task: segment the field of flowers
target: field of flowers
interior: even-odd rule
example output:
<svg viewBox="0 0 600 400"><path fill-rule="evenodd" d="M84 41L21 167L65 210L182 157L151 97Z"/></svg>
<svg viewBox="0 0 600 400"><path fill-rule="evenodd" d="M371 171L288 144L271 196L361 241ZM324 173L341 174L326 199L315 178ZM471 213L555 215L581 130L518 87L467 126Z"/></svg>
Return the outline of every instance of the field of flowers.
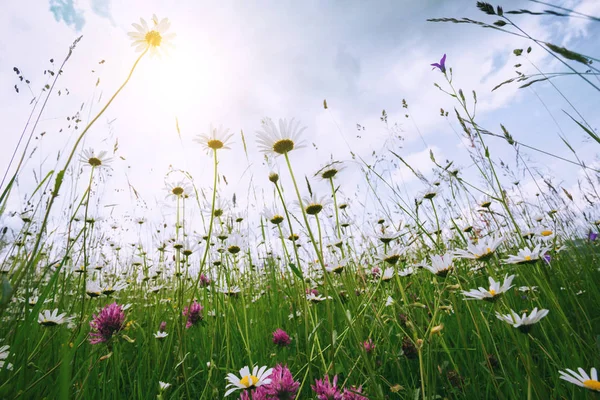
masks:
<svg viewBox="0 0 600 400"><path fill-rule="evenodd" d="M57 157L58 167L42 174L17 211L8 207L31 147L15 157L0 186L0 215L20 218L21 228L14 231L2 226L0 241L0 399L309 399L332 400L391 399L592 399L600 393L596 366L600 364L600 250L597 234L600 224L600 172L576 158L588 181L581 187L589 206L574 203L572 192L548 184L533 198L524 195L486 143L490 135L504 138L520 157L520 143L505 129L495 134L478 125L475 118L476 93L469 95L454 86L450 53L432 64L432 82L455 101L455 109L440 114L456 118L480 177L466 180L456 165L431 158L435 180L420 175L392 147L390 158L407 166L425 185L425 190L407 197L400 186L390 181L384 169L357 156L345 161L328 161L309 178L295 173L307 148L304 125L295 119L265 120L253 136L214 126L196 137L199 149L213 161L212 182L200 182L184 170L162 190L171 208L170 219L160 221L154 216L127 221L96 217L104 202L101 189L114 165L114 152L81 148L85 137L135 75L137 67L149 56L164 51L175 38L168 19L139 20L130 36L138 56L121 86L77 133L75 143ZM232 148L252 142L259 147L272 171L262 178L273 202L254 206L221 196L221 157ZM566 63L569 73L595 86L599 72L590 57L532 39L532 45L542 46ZM365 186L381 207L367 209L338 180L350 163L362 170ZM497 23L443 19L432 22L464 22L505 31L512 27L511 15L486 3L477 6ZM592 147L600 145L600 138L582 118L574 118L575 129L589 136ZM514 80L529 85L540 76L517 76ZM312 190L316 181L326 184L330 192ZM66 210L56 204L65 197L73 200ZM31 115L41 114L45 105L36 103ZM53 83L44 90L46 100L52 95ZM378 196L381 186L394 196ZM586 72L574 72L583 62ZM64 63L78 45L74 42Z"/></svg>

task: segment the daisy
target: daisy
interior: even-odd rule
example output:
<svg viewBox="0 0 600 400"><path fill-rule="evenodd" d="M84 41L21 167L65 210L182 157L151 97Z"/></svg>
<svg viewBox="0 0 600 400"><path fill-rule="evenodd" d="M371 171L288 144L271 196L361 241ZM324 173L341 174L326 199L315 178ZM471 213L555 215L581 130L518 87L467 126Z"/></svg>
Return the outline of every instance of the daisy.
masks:
<svg viewBox="0 0 600 400"><path fill-rule="evenodd" d="M230 287L224 287L219 289L220 292L226 295L236 297L241 291L242 290L238 287L240 286L234 286Z"/></svg>
<svg viewBox="0 0 600 400"><path fill-rule="evenodd" d="M108 285L102 289L102 293L105 295L109 296L116 292L121 290L127 287L127 283L121 281L119 282L118 282L113 285Z"/></svg>
<svg viewBox="0 0 600 400"><path fill-rule="evenodd" d="M429 188L428 188L421 193L421 198L430 200L432 199L441 192L441 188L437 186L433 186Z"/></svg>
<svg viewBox="0 0 600 400"><path fill-rule="evenodd" d="M476 244L469 243L467 249L465 250L460 249L455 251L454 255L459 258L465 258L477 260L484 261L490 258L494 253L497 248L505 239L501 237L492 236L482 239Z"/></svg>
<svg viewBox="0 0 600 400"><path fill-rule="evenodd" d="M230 149L227 142L233 137L233 133L229 133L229 129L226 129L221 126L215 129L211 123L208 134L200 134L193 140L200 144L206 149L208 153L221 149Z"/></svg>
<svg viewBox="0 0 600 400"><path fill-rule="evenodd" d="M311 292L307 294L306 295L306 299L311 302L316 303L326 300L326 299L324 296Z"/></svg>
<svg viewBox="0 0 600 400"><path fill-rule="evenodd" d="M167 337L168 335L168 333L163 331L160 331L160 330L155 333L154 332L154 337L159 340L161 340Z"/></svg>
<svg viewBox="0 0 600 400"><path fill-rule="evenodd" d="M391 248L386 252L381 252L377 258L380 260L385 262L391 265L395 265L397 262L403 258L406 251L406 247L400 245L396 245Z"/></svg>
<svg viewBox="0 0 600 400"><path fill-rule="evenodd" d="M399 271L398 270L398 275L404 277L409 276L415 273L415 269L412 267L408 267L404 269Z"/></svg>
<svg viewBox="0 0 600 400"><path fill-rule="evenodd" d="M528 333L531 328L533 324L537 323L549 313L549 310L543 309L538 311L537 307L532 310L532 311L528 317L526 313L523 313L521 317L514 311L510 309L510 314L506 314L504 315L496 312L496 317L501 320L511 325L515 328L517 328L524 333Z"/></svg>
<svg viewBox="0 0 600 400"><path fill-rule="evenodd" d="M390 296L388 296L388 298L386 300L385 306L388 307L394 304L395 302L395 300Z"/></svg>
<svg viewBox="0 0 600 400"><path fill-rule="evenodd" d="M163 392L168 389L171 385L170 383L166 383L161 381L159 381L159 388L160 392Z"/></svg>
<svg viewBox="0 0 600 400"><path fill-rule="evenodd" d="M559 371L560 379L564 380L584 388L595 391L600 392L600 383L598 380L598 376L596 368L591 368L590 374L589 376L583 368L578 368L578 373L570 369L566 369L566 371Z"/></svg>
<svg viewBox="0 0 600 400"><path fill-rule="evenodd" d="M496 282L492 277L489 277L490 288L487 290L481 287L477 289L473 289L469 291L463 291L462 294L472 299L491 301L497 300L498 296L512 288L512 280L516 277L512 274L509 278L506 274L502 285L500 285L500 282Z"/></svg>
<svg viewBox="0 0 600 400"><path fill-rule="evenodd" d="M306 196L302 198L302 204L299 204L304 210L307 214L312 215L316 215L322 211L324 207L329 204L329 198L326 196L318 197L314 194L310 196Z"/></svg>
<svg viewBox="0 0 600 400"><path fill-rule="evenodd" d="M101 151L96 154L94 150L90 148L91 149L84 150L80 158L81 162L84 163L84 166L89 166L93 168L104 169L108 169L110 168L109 164L112 160L112 158L107 156L108 153L105 151Z"/></svg>
<svg viewBox="0 0 600 400"><path fill-rule="evenodd" d="M381 280L385 282L388 281L389 281L393 278L394 274L394 268L392 267L390 267L385 269L382 276L381 275Z"/></svg>
<svg viewBox="0 0 600 400"><path fill-rule="evenodd" d="M183 181L179 181L175 182L171 182L167 183L165 188L168 193L166 197L175 200L181 198L189 198L193 194L193 190L192 186L187 183Z"/></svg>
<svg viewBox="0 0 600 400"><path fill-rule="evenodd" d="M555 234L555 233L552 229L544 227L543 227L536 229L535 233L540 239L545 240L550 240L554 238Z"/></svg>
<svg viewBox="0 0 600 400"><path fill-rule="evenodd" d="M517 255L510 255L503 261L509 264L521 264L534 263L544 256L551 247L543 247L539 243L535 248L531 249L528 247L523 248L518 251Z"/></svg>
<svg viewBox="0 0 600 400"><path fill-rule="evenodd" d="M96 282L92 281L91 281L86 284L86 292L88 296L92 298L99 297L102 293L102 288Z"/></svg>
<svg viewBox="0 0 600 400"><path fill-rule="evenodd" d="M0 346L0 370L4 367L5 363L5 361L8 357L10 354L10 350L9 352L10 346L8 345L3 345L5 346ZM7 364L7 369L12 369L12 364Z"/></svg>
<svg viewBox="0 0 600 400"><path fill-rule="evenodd" d="M152 26L150 27L143 18L140 18L140 24L134 23L132 24L136 31L128 32L128 34L133 41L132 45L137 53L145 50L149 50L151 55L160 55L159 50L166 51L167 48L173 48L173 45L169 42L176 36L174 33L164 34L170 29L170 21L166 18L159 20L154 14L151 20Z"/></svg>
<svg viewBox="0 0 600 400"><path fill-rule="evenodd" d="M238 234L234 234L228 238L227 245L227 251L232 254L236 254L239 253L242 249L246 247L246 245L242 236Z"/></svg>
<svg viewBox="0 0 600 400"><path fill-rule="evenodd" d="M317 177L317 176L324 180L332 179L341 171L345 168L340 161L332 161L324 166L315 173L314 176Z"/></svg>
<svg viewBox="0 0 600 400"><path fill-rule="evenodd" d="M67 322L69 318L65 318L66 313L58 314L58 309L56 309L51 312L50 310L46 310L39 314L38 319L38 323L45 326L54 326L63 324Z"/></svg>
<svg viewBox="0 0 600 400"><path fill-rule="evenodd" d="M248 366L244 366L239 372L241 378L238 378L235 374L229 373L225 379L230 383L225 387L229 389L225 392L225 397L237 390L240 389L244 390L250 388L259 387L263 385L267 385L271 383L271 379L269 378L273 370L272 368L268 369L265 365L259 369L259 366L254 366L251 373Z"/></svg>
<svg viewBox="0 0 600 400"><path fill-rule="evenodd" d="M284 119L279 119L279 130L272 120L267 118L263 121L262 130L257 132L257 139L260 151L276 156L286 154L295 149L299 149L305 147L304 141L300 141L302 132L307 128L305 127L300 128L300 122L292 119L289 122Z"/></svg>
<svg viewBox="0 0 600 400"><path fill-rule="evenodd" d="M445 277L448 273L453 267L453 256L449 251L443 255L435 255L431 256L431 265L423 265L423 269L424 268L435 274L439 276Z"/></svg>

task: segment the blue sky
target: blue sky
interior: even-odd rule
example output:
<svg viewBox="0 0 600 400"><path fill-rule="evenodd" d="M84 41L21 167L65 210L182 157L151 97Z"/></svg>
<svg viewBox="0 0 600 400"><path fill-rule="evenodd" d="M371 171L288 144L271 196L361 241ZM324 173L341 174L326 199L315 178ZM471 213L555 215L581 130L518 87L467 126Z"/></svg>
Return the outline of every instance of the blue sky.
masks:
<svg viewBox="0 0 600 400"><path fill-rule="evenodd" d="M16 1L7 4L0 18L0 35L11 40L0 41L0 79L4 145L0 151L0 167L3 171L28 116L32 95L11 69L16 65L30 82L35 96L49 77L43 73L52 57L59 64L76 36L83 35L59 82L62 95L53 97L35 132L46 132L20 180L18 201L35 186L31 169L40 175L54 167L56 151L66 149L76 136L65 118L79 111L84 122L94 115L123 80L136 57L126 34L140 17L168 17L176 34L175 51L166 59L145 59L127 88L89 134L83 147L111 151L117 139L120 147L103 190L105 204L119 203L115 213L143 213L127 185L132 184L149 204L163 201L165 176L170 166L190 171L199 186L210 187L212 161L191 138L208 130L209 123L224 125L236 133L233 150L221 152L219 167L230 183L221 187L224 196L244 199L250 180L259 190L268 193L267 169L253 138L262 118L296 117L309 128L305 131L309 146L291 157L299 176L310 176L331 158L350 161L350 150L371 161L373 152L388 155L391 148L427 175L432 166L428 156L431 149L439 161L448 159L463 167L465 176L473 172L462 142L452 131L461 129L454 118L440 118L439 109L451 110L456 104L432 85L443 82L443 76L428 65L447 53L456 86L468 93L476 89L479 101L477 118L481 126L497 132L502 122L517 140L572 159L557 133L565 135L587 165L596 162L596 148L562 112L570 107L547 82L519 90L512 84L491 93L496 84L514 75L513 64L523 63L522 72L536 71L530 61L546 72L565 69L537 47L526 57L515 58L511 50L532 45L523 39L473 26L426 22L427 17L468 17L493 23L494 19L476 10L475 1L381 1L369 3L358 1L257 2L151 1L54 0L33 2L25 11ZM600 36L600 24L591 25L579 20L538 17L514 17L530 35L595 56L599 49L593 38ZM598 92L576 78L561 78L554 82L594 128L599 125ZM533 152L523 151L533 165L574 193L580 169ZM404 167L390 171L390 177L412 196L425 187ZM360 183L360 170L351 162L340 179L348 197ZM512 163L515 154L503 140L489 139L493 157ZM594 15L600 15L600 2L593 0L569 0L560 4ZM542 8L528 1L502 1L504 8ZM397 123L404 141L389 141L392 126ZM244 130L249 148L248 160L243 151L239 130ZM534 194L535 183L525 176L523 186ZM401 99L407 99L411 118L406 118ZM383 109L388 113L388 128L379 120ZM181 128L181 140L175 131L175 117ZM324 184L313 182L317 191L328 189ZM323 99L327 99L329 110L323 110ZM17 83L21 89L18 94L11 88ZM356 124L366 127L360 133Z"/></svg>

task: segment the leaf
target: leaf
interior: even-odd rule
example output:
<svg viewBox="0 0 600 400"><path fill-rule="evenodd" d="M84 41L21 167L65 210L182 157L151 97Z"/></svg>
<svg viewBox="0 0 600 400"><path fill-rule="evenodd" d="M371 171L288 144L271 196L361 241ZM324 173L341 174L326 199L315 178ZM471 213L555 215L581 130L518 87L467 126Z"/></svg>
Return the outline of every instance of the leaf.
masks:
<svg viewBox="0 0 600 400"><path fill-rule="evenodd" d="M580 54L562 47L549 43L545 43L552 51L563 56L565 58L582 63L582 64L587 65L591 64L590 60L584 56Z"/></svg>
<svg viewBox="0 0 600 400"><path fill-rule="evenodd" d="M523 49L514 49L513 52L516 56L521 56L523 51Z"/></svg>
<svg viewBox="0 0 600 400"><path fill-rule="evenodd" d="M588 128L575 119L569 114L566 111L562 110L575 122L591 137L597 142L600 144L600 137Z"/></svg>
<svg viewBox="0 0 600 400"><path fill-rule="evenodd" d="M506 22L502 20L499 20L493 23L496 26L502 27L508 24Z"/></svg>
<svg viewBox="0 0 600 400"><path fill-rule="evenodd" d="M293 263L289 263L289 266L292 271L298 278L303 279L303 275L300 269Z"/></svg>

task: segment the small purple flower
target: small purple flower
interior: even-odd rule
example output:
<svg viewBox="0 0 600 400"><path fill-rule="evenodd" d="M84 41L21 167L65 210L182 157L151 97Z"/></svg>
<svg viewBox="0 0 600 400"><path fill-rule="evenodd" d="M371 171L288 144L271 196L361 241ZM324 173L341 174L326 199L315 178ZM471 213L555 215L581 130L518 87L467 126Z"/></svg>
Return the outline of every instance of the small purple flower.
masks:
<svg viewBox="0 0 600 400"><path fill-rule="evenodd" d="M435 68L432 69L439 68L442 73L446 73L446 68L445 64L446 60L446 54L444 54L439 63L435 63L431 64L429 64Z"/></svg>
<svg viewBox="0 0 600 400"><path fill-rule="evenodd" d="M321 380L316 380L315 385L311 385L312 390L314 391L317 396L317 400L345 400L342 394L337 387L337 383L338 379L337 375L333 377L333 382L331 383L328 376Z"/></svg>
<svg viewBox="0 0 600 400"><path fill-rule="evenodd" d="M373 267L371 271L372 276L374 279L378 278L381 274L381 269L378 267Z"/></svg>
<svg viewBox="0 0 600 400"><path fill-rule="evenodd" d="M191 306L186 306L183 311L183 315L187 317L186 328L187 330L192 326L203 320L202 311L204 307L199 304L195 299Z"/></svg>
<svg viewBox="0 0 600 400"><path fill-rule="evenodd" d="M277 329L277 330L273 332L273 343L281 347L285 347L289 345L291 342L291 340L289 336L285 331L281 329Z"/></svg>
<svg viewBox="0 0 600 400"><path fill-rule="evenodd" d="M597 239L598 235L598 233L590 231L588 237L589 241L595 241Z"/></svg>
<svg viewBox="0 0 600 400"><path fill-rule="evenodd" d="M284 400L292 400L296 398L297 392L300 385L300 381L295 381L289 369L285 366L279 364L274 367L270 376L271 382L270 384L261 386L256 390L257 393L253 394L253 400L271 399ZM262 395L265 397L256 397L257 395Z"/></svg>
<svg viewBox="0 0 600 400"><path fill-rule="evenodd" d="M369 338L368 340L363 342L363 346L367 354L368 354L372 353L375 349L376 346L375 345L373 341Z"/></svg>
<svg viewBox="0 0 600 400"><path fill-rule="evenodd" d="M306 294L312 294L316 296L320 295L319 294L318 290L316 289L307 288L306 290Z"/></svg>
<svg viewBox="0 0 600 400"><path fill-rule="evenodd" d="M552 259L551 255L548 253L547 253L543 255L543 258L546 263L550 264L550 263Z"/></svg>
<svg viewBox="0 0 600 400"><path fill-rule="evenodd" d="M200 282L201 286L206 287L210 286L211 282L211 279L205 275L203 274L201 274L200 277Z"/></svg>
<svg viewBox="0 0 600 400"><path fill-rule="evenodd" d="M162 321L159 327L159 332L164 332L166 329L166 325L167 325L166 321Z"/></svg>
<svg viewBox="0 0 600 400"><path fill-rule="evenodd" d="M362 395L362 386L358 388L355 388L354 386L350 388L352 389L344 389L343 398L343 400L370 400L366 397Z"/></svg>
<svg viewBox="0 0 600 400"><path fill-rule="evenodd" d="M93 319L90 323L90 327L96 332L91 332L89 340L92 345L109 341L113 335L123 329L124 325L125 317L122 307L115 302L115 303L110 304L103 308L98 315L93 315Z"/></svg>

